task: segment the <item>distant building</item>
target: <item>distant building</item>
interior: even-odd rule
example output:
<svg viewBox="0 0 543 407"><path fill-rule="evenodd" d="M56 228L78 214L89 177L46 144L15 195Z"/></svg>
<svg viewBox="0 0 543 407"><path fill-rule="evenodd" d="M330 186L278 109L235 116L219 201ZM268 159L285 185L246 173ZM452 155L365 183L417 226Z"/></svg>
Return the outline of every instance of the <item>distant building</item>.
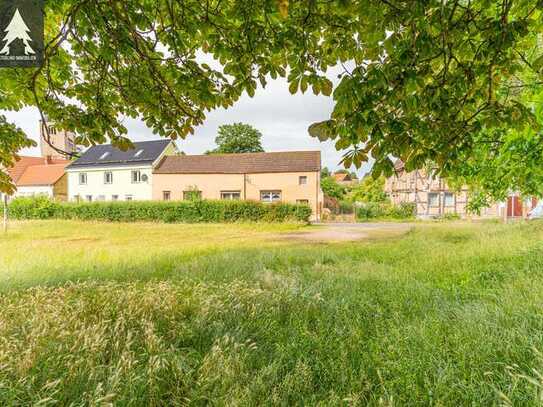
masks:
<svg viewBox="0 0 543 407"><path fill-rule="evenodd" d="M163 159L153 172L153 200L181 200L188 199L195 194L203 199L226 200L251 200L266 203L284 202L310 205L313 211L312 220L319 220L322 209L323 196L320 184L321 158L319 151L289 151L285 152L231 154L168 156Z"/></svg>
<svg viewBox="0 0 543 407"><path fill-rule="evenodd" d="M355 184L357 180L352 178L352 176L348 173L341 172L337 172L332 175L332 176L335 180L338 183L342 185L348 186L353 184L354 182Z"/></svg>
<svg viewBox="0 0 543 407"><path fill-rule="evenodd" d="M171 140L155 140L143 142L134 142L134 148L124 151L110 145L99 145L91 147L76 160L66 167L68 179L68 200L96 201L137 200L152 200L153 170L165 155L177 154L177 148Z"/></svg>
<svg viewBox="0 0 543 407"><path fill-rule="evenodd" d="M51 157L54 159L61 159L70 158L70 154L78 153L78 149L75 140L76 135L72 132L66 131L56 127L53 123L45 122L40 120L40 145L42 157ZM54 148L46 142L48 135L50 142L55 148ZM55 150L56 147L60 151ZM68 154L61 153L63 152L68 153Z"/></svg>
<svg viewBox="0 0 543 407"><path fill-rule="evenodd" d="M27 197L41 195L60 200L67 200L67 178L65 172L65 167L71 162L67 160L38 157L23 156L16 162L14 166L8 169L8 174L16 186L16 190L12 197Z"/></svg>
<svg viewBox="0 0 543 407"><path fill-rule="evenodd" d="M387 179L385 185L385 191L388 195L392 203L397 205L403 202L416 203L416 215L419 217L437 217L449 214L456 214L462 217L467 216L468 190L465 186L458 190L454 190L449 187L444 179L422 169L410 172L406 172L404 164L401 160L397 160L394 167L395 174ZM503 205L493 205L492 207L484 208L481 214L484 217L494 217L503 216Z"/></svg>

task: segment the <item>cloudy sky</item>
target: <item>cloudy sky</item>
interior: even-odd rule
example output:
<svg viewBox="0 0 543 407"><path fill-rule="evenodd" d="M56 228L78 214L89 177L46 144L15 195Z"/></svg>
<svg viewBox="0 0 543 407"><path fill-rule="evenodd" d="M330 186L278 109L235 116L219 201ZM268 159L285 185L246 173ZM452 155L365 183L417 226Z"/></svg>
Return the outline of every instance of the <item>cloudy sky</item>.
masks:
<svg viewBox="0 0 543 407"><path fill-rule="evenodd" d="M322 143L308 135L307 128L311 123L329 118L334 105L331 97L313 95L311 90L303 94L290 95L285 78L270 81L265 89L258 89L253 99L245 95L230 109L219 109L210 113L203 125L197 128L194 135L188 136L186 140L177 141L179 148L187 154L200 154L215 147L214 141L219 125L237 122L249 123L263 133L262 143L265 151L308 150L320 150L322 154L322 165L332 169L342 168L339 164L342 154L335 149L334 144L329 142ZM18 112L7 112L6 116L38 142L39 128L39 116L36 110L28 108ZM128 135L133 141L147 140L155 138L150 130L140 120L126 120L125 125L128 129ZM39 155L38 147L24 150L24 154ZM368 164L357 171L360 175L368 170ZM337 78L329 77L336 82Z"/></svg>

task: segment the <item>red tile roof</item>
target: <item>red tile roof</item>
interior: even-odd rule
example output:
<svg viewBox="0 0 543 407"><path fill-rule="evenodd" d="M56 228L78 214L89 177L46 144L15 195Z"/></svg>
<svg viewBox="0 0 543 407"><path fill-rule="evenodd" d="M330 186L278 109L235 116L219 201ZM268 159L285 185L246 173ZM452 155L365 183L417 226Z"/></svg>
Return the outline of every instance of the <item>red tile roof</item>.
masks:
<svg viewBox="0 0 543 407"><path fill-rule="evenodd" d="M42 157L20 156L20 158L13 167L7 169L8 174L11 178L14 183L17 183L21 177L28 167L33 166L40 165L63 164L64 166L70 163L70 160L56 159L49 159Z"/></svg>
<svg viewBox="0 0 543 407"><path fill-rule="evenodd" d="M14 183L19 186L40 185L53 185L64 173L64 167L70 163L70 160L56 159L48 159L43 157L21 156L20 157L13 167L7 169L8 174Z"/></svg>
<svg viewBox="0 0 543 407"><path fill-rule="evenodd" d="M207 173L211 174L216 173L230 173L234 174L294 172L309 172L320 171L321 167L321 156L320 151L291 151L289 152L255 153L233 154L203 155L168 156L163 159L154 171L154 173L161 174L170 174L181 173L190 174Z"/></svg>
<svg viewBox="0 0 543 407"><path fill-rule="evenodd" d="M35 165L44 164L44 158L40 157L21 156L19 160L17 161L13 167L7 169L8 174L11 178L13 182L17 182L28 166Z"/></svg>
<svg viewBox="0 0 543 407"><path fill-rule="evenodd" d="M341 182L347 182L352 181L352 177L347 173L337 173L333 174L333 178L334 177L336 181Z"/></svg>
<svg viewBox="0 0 543 407"><path fill-rule="evenodd" d="M17 186L28 186L49 185L53 185L64 175L66 166L69 162L62 164L44 164L31 166L27 167L23 174L16 183Z"/></svg>

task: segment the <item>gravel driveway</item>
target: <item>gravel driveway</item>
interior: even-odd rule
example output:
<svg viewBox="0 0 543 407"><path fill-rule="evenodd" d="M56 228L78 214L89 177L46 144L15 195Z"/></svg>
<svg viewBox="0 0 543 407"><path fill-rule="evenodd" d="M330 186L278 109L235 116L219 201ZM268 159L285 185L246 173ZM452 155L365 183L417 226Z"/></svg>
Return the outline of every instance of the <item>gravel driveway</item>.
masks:
<svg viewBox="0 0 543 407"><path fill-rule="evenodd" d="M297 232L282 234L281 237L284 238L320 242L331 242L352 241L382 237L392 237L399 236L409 231L413 227L413 223L374 222L376 223L330 223L316 224L307 230L301 232Z"/></svg>

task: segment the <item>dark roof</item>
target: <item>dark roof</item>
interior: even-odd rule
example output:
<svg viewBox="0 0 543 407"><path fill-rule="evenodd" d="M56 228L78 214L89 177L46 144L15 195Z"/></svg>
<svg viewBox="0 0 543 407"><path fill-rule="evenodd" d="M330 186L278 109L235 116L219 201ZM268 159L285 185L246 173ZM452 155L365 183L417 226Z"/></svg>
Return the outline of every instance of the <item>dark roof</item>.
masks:
<svg viewBox="0 0 543 407"><path fill-rule="evenodd" d="M168 156L164 157L160 164L155 168L154 173L163 174L187 173L191 174L212 173L230 173L234 174L253 173L301 172L307 172L320 171L321 167L321 156L320 151L294 151L290 152L253 153L233 154L203 155Z"/></svg>
<svg viewBox="0 0 543 407"><path fill-rule="evenodd" d="M93 146L83 153L83 155L66 168L96 167L142 165L154 163L153 162L163 153L164 149L172 142L169 140L152 140L154 141L134 142L134 148L126 151L123 151L109 144ZM136 152L143 150L140 154L136 156Z"/></svg>

